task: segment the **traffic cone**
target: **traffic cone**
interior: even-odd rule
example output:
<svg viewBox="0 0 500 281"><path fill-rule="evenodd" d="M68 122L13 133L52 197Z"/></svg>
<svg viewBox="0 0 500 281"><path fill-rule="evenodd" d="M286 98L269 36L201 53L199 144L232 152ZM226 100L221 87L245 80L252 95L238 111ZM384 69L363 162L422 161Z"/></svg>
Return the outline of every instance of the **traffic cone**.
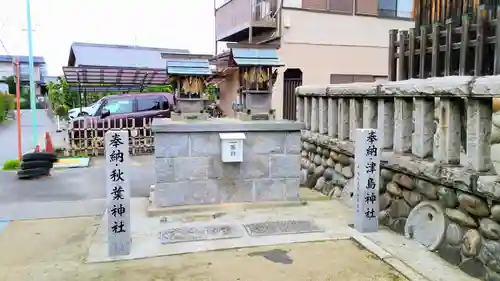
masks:
<svg viewBox="0 0 500 281"><path fill-rule="evenodd" d="M45 137L45 152L53 153L54 151L52 140L49 132L46 132Z"/></svg>
<svg viewBox="0 0 500 281"><path fill-rule="evenodd" d="M37 153L40 152L40 146L38 145L36 145L34 151L35 152Z"/></svg>

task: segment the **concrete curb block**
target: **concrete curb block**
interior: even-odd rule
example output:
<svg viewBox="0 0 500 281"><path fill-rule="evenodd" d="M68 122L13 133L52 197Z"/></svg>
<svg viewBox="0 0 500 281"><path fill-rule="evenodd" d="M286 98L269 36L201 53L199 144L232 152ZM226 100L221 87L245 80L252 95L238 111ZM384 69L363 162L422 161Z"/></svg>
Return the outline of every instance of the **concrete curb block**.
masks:
<svg viewBox="0 0 500 281"><path fill-rule="evenodd" d="M370 240L360 233L356 231L352 231L351 238L381 259L407 278L408 280L415 281L429 281L431 280L425 277L417 271L410 266L406 264L396 257L391 254L375 243Z"/></svg>
<svg viewBox="0 0 500 281"><path fill-rule="evenodd" d="M0 218L0 233L5 229L12 220L3 218Z"/></svg>

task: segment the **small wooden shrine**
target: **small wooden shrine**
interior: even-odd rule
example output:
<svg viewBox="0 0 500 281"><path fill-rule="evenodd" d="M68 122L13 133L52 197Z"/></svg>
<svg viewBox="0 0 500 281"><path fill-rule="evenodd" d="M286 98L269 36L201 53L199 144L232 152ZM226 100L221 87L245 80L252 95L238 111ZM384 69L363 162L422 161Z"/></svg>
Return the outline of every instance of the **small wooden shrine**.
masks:
<svg viewBox="0 0 500 281"><path fill-rule="evenodd" d="M209 115L203 112L205 105L209 102L206 91L207 81L212 74L208 59L212 57L211 55L181 54L173 54L165 53L161 55L167 62L167 75L169 76L168 83L172 85L178 102L176 109L172 114L172 119L206 119Z"/></svg>
<svg viewBox="0 0 500 281"><path fill-rule="evenodd" d="M227 44L231 48L229 61L229 65L237 67L239 75L239 85L237 105L235 109L237 112L237 118L241 120L270 120L275 119L275 110L271 108L273 87L277 71L276 67L285 66L280 61L278 57L277 50L278 46L274 45L233 44Z"/></svg>

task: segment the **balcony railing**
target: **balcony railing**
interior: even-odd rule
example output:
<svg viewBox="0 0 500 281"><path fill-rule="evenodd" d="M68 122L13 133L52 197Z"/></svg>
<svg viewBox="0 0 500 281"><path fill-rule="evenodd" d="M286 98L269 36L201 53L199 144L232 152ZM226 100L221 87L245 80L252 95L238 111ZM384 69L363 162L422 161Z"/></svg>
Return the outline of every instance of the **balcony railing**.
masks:
<svg viewBox="0 0 500 281"><path fill-rule="evenodd" d="M276 0L266 0L268 1L264 1L257 3L253 6L252 13L252 18L253 22L258 21L275 22L276 20L277 4L276 6L277 2Z"/></svg>
<svg viewBox="0 0 500 281"><path fill-rule="evenodd" d="M215 27L217 40L223 40L242 32L251 26L265 28L276 28L277 0L266 0L262 1L254 0L230 0L216 10L215 19ZM257 35L258 30L254 30L254 35Z"/></svg>

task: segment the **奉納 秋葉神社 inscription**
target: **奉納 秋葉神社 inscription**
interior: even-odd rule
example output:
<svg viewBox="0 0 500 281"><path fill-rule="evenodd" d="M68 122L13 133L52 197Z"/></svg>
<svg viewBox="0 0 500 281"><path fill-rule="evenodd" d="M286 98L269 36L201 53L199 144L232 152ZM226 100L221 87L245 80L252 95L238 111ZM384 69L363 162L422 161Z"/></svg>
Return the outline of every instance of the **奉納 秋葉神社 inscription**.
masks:
<svg viewBox="0 0 500 281"><path fill-rule="evenodd" d="M130 217L130 190L129 159L129 148L128 131L108 131L105 136L106 149L105 152L106 156L107 192L108 242L108 251L110 256L122 255L126 255L130 254L131 240Z"/></svg>
<svg viewBox="0 0 500 281"><path fill-rule="evenodd" d="M374 129L356 129L355 164L355 179L354 181L356 193L356 210L354 224L354 228L361 232L373 232L378 231L378 220L379 208L378 199L379 187L380 165L380 150L378 132Z"/></svg>

